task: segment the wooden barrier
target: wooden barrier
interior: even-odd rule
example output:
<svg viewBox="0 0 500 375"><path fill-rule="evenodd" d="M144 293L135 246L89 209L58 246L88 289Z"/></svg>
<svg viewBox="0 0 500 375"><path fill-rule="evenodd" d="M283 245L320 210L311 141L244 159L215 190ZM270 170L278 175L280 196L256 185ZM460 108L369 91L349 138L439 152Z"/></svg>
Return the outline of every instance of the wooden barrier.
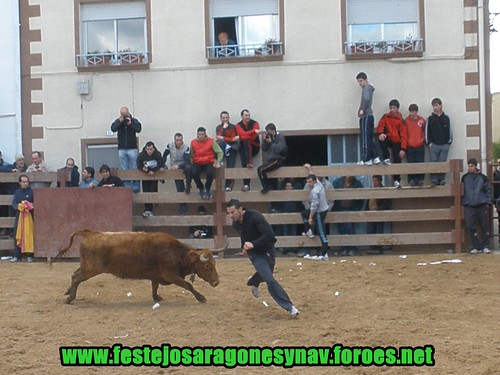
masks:
<svg viewBox="0 0 500 375"><path fill-rule="evenodd" d="M460 177L463 167L462 160L452 160L442 163L426 163L410 164L366 166L349 165L335 166L314 166L313 171L316 175L332 177L350 175L357 176L386 175L415 173L446 173L448 182L446 186L423 187L344 189L331 190L327 192L328 199L338 200L347 199L392 199L393 209L386 211L329 212L325 222L332 224L347 222L357 223L376 222L389 222L393 224L393 233L375 234L329 235L330 246L342 246L346 245L359 246L379 245L400 246L424 245L429 248L435 245L452 245L455 252L460 253L464 239L461 202L462 188ZM132 227L148 230L158 230L165 227L175 232L175 228L184 228L194 225L214 225L215 233L214 239L200 239L178 238L197 247L219 248L229 242L229 249L239 249L240 241L226 214L225 202L232 198L237 198L247 207L256 208L263 212L267 211L267 205L272 202L301 201L308 199L308 193L301 190L285 191L272 191L264 195L259 192L260 186L255 169L240 168L230 169L217 169L214 182L213 197L210 201L200 199L195 188L190 195L173 191L166 192L133 194L133 202L136 208L146 203L154 203L169 206L185 203L192 205L203 205L214 204L213 215L201 217L197 215L157 215L147 218L140 216L138 208L132 219ZM137 170L116 172L124 180L165 180L173 186L173 180L184 178L182 171L167 170L151 176ZM319 247L320 243L317 237L312 239L302 236L279 236L276 246L289 248L312 247ZM263 213L271 224L301 224L302 220L299 213ZM225 192L223 187L225 178L239 180L245 178L251 178L254 190L247 192L235 191ZM307 170L302 167L283 167L268 174L273 178L306 178ZM18 181L14 174L0 174L0 182ZM13 225L13 218L0 218L0 227L9 227ZM0 196L0 204L10 205L12 196ZM0 250L11 248L0 241Z"/></svg>

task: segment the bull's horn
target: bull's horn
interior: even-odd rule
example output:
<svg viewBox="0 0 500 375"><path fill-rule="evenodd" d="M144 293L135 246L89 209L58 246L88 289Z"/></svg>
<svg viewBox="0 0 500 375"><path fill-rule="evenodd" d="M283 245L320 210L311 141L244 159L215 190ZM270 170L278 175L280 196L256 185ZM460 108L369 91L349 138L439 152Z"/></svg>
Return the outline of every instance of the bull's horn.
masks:
<svg viewBox="0 0 500 375"><path fill-rule="evenodd" d="M210 259L208 257L202 254L200 256L200 261L202 262L206 262Z"/></svg>

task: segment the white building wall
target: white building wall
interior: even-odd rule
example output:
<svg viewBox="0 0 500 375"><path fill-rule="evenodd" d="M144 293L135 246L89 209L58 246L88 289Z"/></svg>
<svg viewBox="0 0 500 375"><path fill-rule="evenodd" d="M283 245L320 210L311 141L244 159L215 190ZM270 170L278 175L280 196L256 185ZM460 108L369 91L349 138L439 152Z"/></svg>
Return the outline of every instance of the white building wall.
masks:
<svg viewBox="0 0 500 375"><path fill-rule="evenodd" d="M61 167L66 157L72 156L80 163L80 138L103 138L121 105L127 105L144 126L140 138L141 145L152 139L161 150L177 130L183 132L187 140L194 138L197 126L205 126L212 137L221 110L229 110L233 122L238 122L240 109L248 108L263 128L268 122L274 122L280 130L321 130L358 128L356 113L360 96L360 89L355 79L357 72L365 71L375 88L374 112L377 119L386 111L389 99L398 98L404 116L410 103L418 103L422 116L428 116L432 109L429 101L436 96L443 100L444 110L451 118L455 139L448 158L465 158L466 118L465 99L471 94L464 84L464 72L468 70L472 60L464 60L464 3L451 0L425 2L426 51L423 58L405 58L382 60L345 60L342 50L340 2L320 0L286 0L285 5L285 54L283 62L274 62L209 65L205 57L205 24L203 0L152 0L152 62L148 71L78 73L74 63L75 48L74 43L73 1L32 0L41 5L42 50L43 66L33 68L33 78L43 78L43 113L34 123L45 127L44 139L34 141L33 148L43 150L48 164ZM90 95L81 97L77 92L77 81L86 78L90 81Z"/></svg>
<svg viewBox="0 0 500 375"><path fill-rule="evenodd" d="M5 162L11 163L14 161L16 153L22 151L21 130L21 107L20 64L19 39L19 10L17 1L2 1L0 4L0 12L2 15L2 22L0 22L0 30L2 50L3 52L0 56L0 85L2 92L0 103L0 146Z"/></svg>

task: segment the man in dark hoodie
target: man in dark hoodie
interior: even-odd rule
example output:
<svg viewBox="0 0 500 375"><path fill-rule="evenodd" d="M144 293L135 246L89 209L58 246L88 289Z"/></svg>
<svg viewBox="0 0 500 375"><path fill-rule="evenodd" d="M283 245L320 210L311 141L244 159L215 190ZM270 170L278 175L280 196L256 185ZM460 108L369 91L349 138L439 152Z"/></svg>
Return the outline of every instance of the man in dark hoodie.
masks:
<svg viewBox="0 0 500 375"><path fill-rule="evenodd" d="M145 145L137 158L137 168L151 176L154 176L156 171L164 171L165 167L164 160L161 153L156 149L155 145L152 141L148 141ZM142 180L142 184L143 192L158 192L158 180ZM153 203L145 203L145 210L143 214L145 218L153 216Z"/></svg>
<svg viewBox="0 0 500 375"><path fill-rule="evenodd" d="M492 253L489 249L489 229L488 214L489 210L488 205L492 203L492 193L490 185L487 178L477 167L477 160L473 158L468 160L468 172L462 177L461 181L463 184L463 192L462 203L464 207L464 213L466 226L469 231L474 248L471 252L472 254L483 253ZM481 241L479 240L476 228L476 223L478 223L481 229Z"/></svg>
<svg viewBox="0 0 500 375"><path fill-rule="evenodd" d="M281 133L277 132L276 126L272 123L268 123L265 128L266 132L263 136L262 146L262 150L267 153L267 161L257 168L257 173L263 188L260 193L265 194L271 189L278 190L278 179L269 180L267 174L268 173L281 167L287 155L288 149L285 138Z"/></svg>
<svg viewBox="0 0 500 375"><path fill-rule="evenodd" d="M357 82L362 89L361 102L358 111L360 133L360 137L361 159L358 163L358 165L365 165L380 164L381 161L374 147L373 137L374 119L372 108L373 94L375 88L370 84L368 82L366 73L360 72L356 77Z"/></svg>
<svg viewBox="0 0 500 375"><path fill-rule="evenodd" d="M453 140L453 137L450 122L450 118L442 111L442 101L438 98L434 98L431 102L433 109L433 113L429 116L426 124L425 135L426 144L429 146L430 162L445 162L447 159L449 148ZM431 186L441 185L445 185L445 173L430 173L431 182Z"/></svg>

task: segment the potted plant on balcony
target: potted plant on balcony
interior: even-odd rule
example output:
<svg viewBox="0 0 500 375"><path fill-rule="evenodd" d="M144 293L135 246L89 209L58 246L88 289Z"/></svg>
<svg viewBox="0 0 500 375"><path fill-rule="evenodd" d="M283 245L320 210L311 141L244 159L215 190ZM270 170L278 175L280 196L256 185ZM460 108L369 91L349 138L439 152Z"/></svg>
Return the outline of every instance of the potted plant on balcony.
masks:
<svg viewBox="0 0 500 375"><path fill-rule="evenodd" d="M119 53L119 59L122 64L139 64L143 62L144 56L140 53L135 50L131 50L130 48L125 48L127 49L120 50Z"/></svg>
<svg viewBox="0 0 500 375"><path fill-rule="evenodd" d="M376 43L374 47L375 47L374 53L383 53L387 52L387 43L383 41L380 41Z"/></svg>

